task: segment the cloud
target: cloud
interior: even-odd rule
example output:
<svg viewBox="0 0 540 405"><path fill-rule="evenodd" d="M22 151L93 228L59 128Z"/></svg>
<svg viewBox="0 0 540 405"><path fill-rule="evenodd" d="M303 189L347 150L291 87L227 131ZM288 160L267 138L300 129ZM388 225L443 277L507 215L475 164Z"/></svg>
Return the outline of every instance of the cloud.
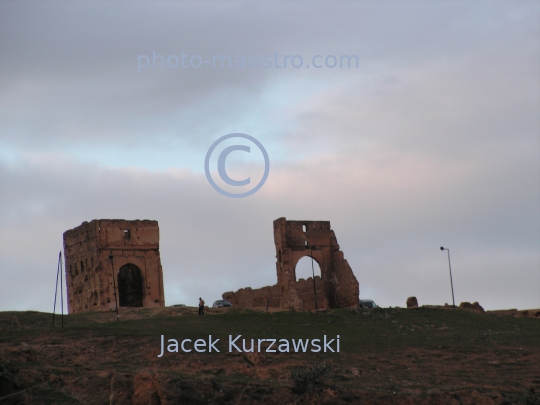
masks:
<svg viewBox="0 0 540 405"><path fill-rule="evenodd" d="M167 302L195 302L199 295L218 298L224 291L249 286L258 287L275 283L275 255L271 222L276 218L330 220L343 250L364 290L377 292L380 303L399 306L404 295L417 294L437 303L446 288L444 280L446 262L438 250L439 245L449 245L456 256L455 270L464 294L488 305L498 306L491 289L481 291L467 282L486 277L484 285L494 284L499 291L504 284L489 278L512 279L512 291L505 292L508 300L522 306L534 306L535 295L521 293L529 290L536 273L539 216L533 206L540 196L521 176L537 169L526 150L512 151L513 168L501 167L488 158L471 163L417 160L415 156L381 156L370 161L359 161L353 156L327 156L274 167L267 183L256 195L245 199L227 199L213 190L202 175L184 171L151 172L139 169L106 169L95 166L39 159L21 164L19 169L2 169L2 178L11 178L11 185L1 202L3 211L12 213L4 218L0 240L4 248L1 265L3 276L11 278L0 305L9 308L26 308L40 297L39 309L47 310L48 291L37 288L28 302L10 295L24 288L23 281L37 276L43 286L55 273L55 252L61 248L61 234L84 221L99 218L158 219L161 231L161 250ZM508 157L509 151L502 147L498 155ZM23 277L19 280L10 276L14 272ZM520 196L518 206L515 201L516 194Z"/></svg>
<svg viewBox="0 0 540 405"><path fill-rule="evenodd" d="M477 300L487 308L538 307L540 221L539 214L540 50L538 16L540 9L536 3L432 3L412 2L372 3L294 2L213 4L212 11L194 2L108 5L106 14L99 3L2 3L0 25L5 39L0 46L0 236L0 295L0 309L51 309L57 257L63 232L85 221L102 218L154 219L159 221L167 303L194 304L202 294L209 303L228 290L276 283L272 222L275 218L329 220L360 283L361 295L383 305L403 305L408 295L416 295L422 304L449 302L447 263L438 246L451 247L457 300ZM260 191L246 199L229 199L212 190L203 173L204 154L215 139L232 131L253 134L267 149L272 163L268 181ZM164 54L236 55L299 54L307 61L314 55L358 54L359 69L183 69L155 68L137 73L137 55Z"/></svg>

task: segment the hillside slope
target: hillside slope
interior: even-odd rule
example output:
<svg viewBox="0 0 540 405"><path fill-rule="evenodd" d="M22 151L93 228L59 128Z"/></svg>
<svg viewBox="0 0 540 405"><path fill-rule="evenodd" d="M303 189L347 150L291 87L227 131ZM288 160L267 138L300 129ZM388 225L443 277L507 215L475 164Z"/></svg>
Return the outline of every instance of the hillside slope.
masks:
<svg viewBox="0 0 540 405"><path fill-rule="evenodd" d="M0 402L8 404L271 404L357 403L378 404L510 404L536 400L531 388L540 393L540 318L522 318L439 308L355 310L335 310L312 313L292 312L272 312L226 309L209 309L206 316L197 316L195 308L123 309L118 323L115 313L87 313L65 316L63 329L57 315L55 328L51 326L52 314L33 312L0 312ZM325 334L329 340L339 338L339 352L308 351L295 353L291 343L302 339L322 339ZM248 349L253 337L256 351L259 338L261 353L229 352L229 336L243 335L236 342L242 351L241 339L245 338ZM165 341L191 339L185 347L192 352L165 352L160 358L162 334ZM196 339L207 339L220 340L215 346L220 352L195 352L193 344ZM265 352L270 343L267 339L287 339L290 343L290 353ZM336 340L329 346L337 351Z"/></svg>

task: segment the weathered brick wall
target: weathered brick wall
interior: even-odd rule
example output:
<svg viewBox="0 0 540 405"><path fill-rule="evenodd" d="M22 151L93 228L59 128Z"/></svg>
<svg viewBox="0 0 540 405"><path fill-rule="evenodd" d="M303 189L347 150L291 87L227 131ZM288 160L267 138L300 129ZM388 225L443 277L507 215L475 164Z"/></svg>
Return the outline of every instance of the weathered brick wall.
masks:
<svg viewBox="0 0 540 405"><path fill-rule="evenodd" d="M249 287L240 289L235 292L225 292L222 297L232 303L233 307L240 308L265 307L268 299L268 307L281 308L281 296L279 287L276 283L276 285L255 289ZM313 280L311 277L307 279L300 279L295 285L301 303L305 311L315 309L315 293L313 287ZM324 303L323 286L321 278L316 275L315 280L317 300L317 308L324 308Z"/></svg>
<svg viewBox="0 0 540 405"><path fill-rule="evenodd" d="M140 270L141 282L134 287L141 306L148 307L164 306L163 278L159 252L159 229L157 221L141 220L132 221L120 220L92 220L64 233L64 247L66 282L68 293L68 308L70 313L98 310L108 310L116 308L115 298L120 302L118 278L120 269L125 265L135 265ZM119 289L123 294L132 293L132 289ZM120 288L126 284L124 277Z"/></svg>
<svg viewBox="0 0 540 405"><path fill-rule="evenodd" d="M276 266L279 286L283 288L281 306L285 308L291 307L299 310L301 306L301 299L296 282L295 267L299 260L305 256L312 256L318 263L321 271L324 308L338 308L357 307L359 303L359 285L348 263L344 258L334 232L331 228L329 221L288 221L284 218L280 218L274 221L274 236L276 248Z"/></svg>
<svg viewBox="0 0 540 405"><path fill-rule="evenodd" d="M296 282L295 287L299 298L304 310L307 311L315 309L315 296L316 294L317 308L320 309L325 307L324 301L323 284L322 280L319 276L315 276L315 293L313 286L313 280L312 276L307 279L300 279Z"/></svg>
<svg viewBox="0 0 540 405"><path fill-rule="evenodd" d="M242 308L265 307L268 299L268 307L280 307L280 295L278 286L274 285L257 289L253 289L249 287L241 289L235 292L227 292L222 295L222 297L232 303L233 307Z"/></svg>

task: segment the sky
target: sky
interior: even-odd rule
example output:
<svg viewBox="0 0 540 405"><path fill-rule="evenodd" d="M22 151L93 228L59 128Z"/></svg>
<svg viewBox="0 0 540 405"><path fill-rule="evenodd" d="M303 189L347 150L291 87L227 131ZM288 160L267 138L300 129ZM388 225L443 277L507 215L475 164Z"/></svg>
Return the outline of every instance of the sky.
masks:
<svg viewBox="0 0 540 405"><path fill-rule="evenodd" d="M228 291L277 283L272 220L329 220L342 250L360 284L360 298L373 300L380 306L404 306L408 296L416 296L420 305L452 303L447 254L439 246L450 248L455 303L478 301L485 309L540 308L540 4L535 1L298 1L260 2L174 1L137 2L4 1L0 3L0 290L0 310L52 311L58 258L63 232L93 219L147 219L158 220L166 304L196 305L200 295L209 304ZM258 191L244 198L230 198L213 189L205 174L205 157L212 144L229 133L249 134L261 143L269 156L269 177ZM245 192L262 178L265 158L254 143L231 139L220 144L211 156L209 169L218 186L231 193ZM217 157L227 145L249 145L250 152L232 151L224 164L229 177L238 181L250 177L252 184L238 187L225 184L218 176ZM307 277L312 268L309 259L300 260L297 277Z"/></svg>

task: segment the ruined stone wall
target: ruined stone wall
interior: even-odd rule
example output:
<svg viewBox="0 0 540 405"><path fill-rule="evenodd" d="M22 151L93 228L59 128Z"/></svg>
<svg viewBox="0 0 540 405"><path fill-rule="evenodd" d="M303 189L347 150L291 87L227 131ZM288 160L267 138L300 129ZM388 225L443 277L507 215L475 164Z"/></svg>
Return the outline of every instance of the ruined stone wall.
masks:
<svg viewBox="0 0 540 405"><path fill-rule="evenodd" d="M288 221L284 218L280 218L274 221L274 237L276 249L276 270L282 298L281 303L282 308L292 308L299 310L302 304L296 281L295 269L298 262L303 256L311 256L319 264L323 286L323 296L324 308L340 308L357 307L359 303L359 285L347 261L345 260L329 221Z"/></svg>
<svg viewBox="0 0 540 405"><path fill-rule="evenodd" d="M317 308L318 309L324 308L324 300L323 285L321 277L317 276L315 278L315 293L313 286L313 280L312 276L307 279L300 279L296 282L295 286L299 299L302 304L302 308L306 311L317 309L315 307L315 296L316 294Z"/></svg>
<svg viewBox="0 0 540 405"><path fill-rule="evenodd" d="M276 285L255 289L249 287L240 289L235 292L227 292L222 295L223 299L227 300L237 308L243 308L266 307L267 300L269 308L281 308L281 298L279 286ZM296 283L296 287L300 301L306 311L315 309L315 293L313 287L313 280L311 277L307 279L301 279ZM317 308L323 308L324 304L323 287L321 277L316 276L315 280L317 299Z"/></svg>
<svg viewBox="0 0 540 405"><path fill-rule="evenodd" d="M266 305L266 299L271 298L271 302L277 307L310 310L315 308L315 294L317 298L317 308L344 308L359 307L359 285L348 263L344 258L334 233L331 229L329 221L288 221L284 218L280 218L274 221L274 239L276 250L276 271L278 281L276 285L253 290L249 288L223 294L223 298L229 300L234 306L247 308ZM321 277L315 277L315 293L313 289L313 278L297 280L295 271L298 261L305 256L312 257L319 265L321 272ZM258 304L264 301L264 305Z"/></svg>
<svg viewBox="0 0 540 405"><path fill-rule="evenodd" d="M64 245L65 267L69 312L73 313L96 310L107 310L116 309L116 299L119 305L132 306L155 307L164 306L163 278L159 250L159 229L157 221L141 220L132 221L120 220L92 220L64 233Z"/></svg>
<svg viewBox="0 0 540 405"><path fill-rule="evenodd" d="M235 292L227 292L222 295L223 299L227 300L234 306L232 307L242 308L265 307L268 299L268 307L280 307L280 299L279 288L275 285L257 289L253 289L249 287L241 289Z"/></svg>

